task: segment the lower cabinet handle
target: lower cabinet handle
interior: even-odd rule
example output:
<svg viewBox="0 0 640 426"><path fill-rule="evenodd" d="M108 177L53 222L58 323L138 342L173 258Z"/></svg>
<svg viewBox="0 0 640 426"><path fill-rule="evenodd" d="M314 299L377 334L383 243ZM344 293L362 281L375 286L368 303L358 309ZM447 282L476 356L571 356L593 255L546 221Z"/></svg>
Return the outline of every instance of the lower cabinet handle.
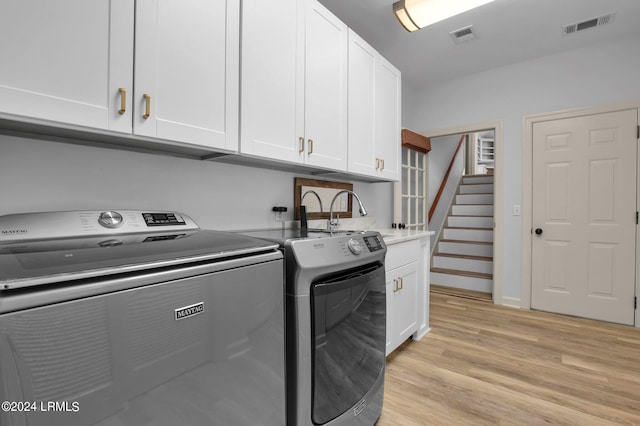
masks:
<svg viewBox="0 0 640 426"><path fill-rule="evenodd" d="M380 166L380 158L376 158L376 168L374 169L379 170Z"/></svg>
<svg viewBox="0 0 640 426"><path fill-rule="evenodd" d="M399 284L398 279L393 279L394 285L393 293L394 291L394 293L398 291L399 291L398 282Z"/></svg>
<svg viewBox="0 0 640 426"><path fill-rule="evenodd" d="M385 164L384 159L381 159L381 167L380 169L381 171L384 170Z"/></svg>
<svg viewBox="0 0 640 426"><path fill-rule="evenodd" d="M311 155L313 152L313 141L314 140L310 139L307 141L309 142L309 146L308 155Z"/></svg>
<svg viewBox="0 0 640 426"><path fill-rule="evenodd" d="M400 288L398 289L402 290L403 288L403 278L399 278Z"/></svg>
<svg viewBox="0 0 640 426"><path fill-rule="evenodd" d="M303 153L305 149L304 146L304 137L299 137L299 153Z"/></svg>
<svg viewBox="0 0 640 426"><path fill-rule="evenodd" d="M119 90L121 97L121 105L119 110L118 111L119 114L122 115L126 112L126 89L124 88L119 88Z"/></svg>
<svg viewBox="0 0 640 426"><path fill-rule="evenodd" d="M145 100L145 112L143 116L144 119L148 119L150 117L151 103L151 98L149 94L143 94L143 96Z"/></svg>

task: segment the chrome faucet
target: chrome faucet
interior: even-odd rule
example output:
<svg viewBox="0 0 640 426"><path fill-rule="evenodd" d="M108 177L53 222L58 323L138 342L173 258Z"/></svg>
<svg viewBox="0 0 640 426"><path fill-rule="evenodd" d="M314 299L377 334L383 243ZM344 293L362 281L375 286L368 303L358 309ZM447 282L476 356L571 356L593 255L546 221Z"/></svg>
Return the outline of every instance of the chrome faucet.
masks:
<svg viewBox="0 0 640 426"><path fill-rule="evenodd" d="M338 221L333 222L333 205L336 199L343 193L348 193L352 194L357 201L359 206L359 211L361 216L366 216L367 212L364 206L356 193L350 190L342 190L336 193L331 202L330 207L330 214L328 223L327 228L330 232L333 228L338 226Z"/></svg>
<svg viewBox="0 0 640 426"><path fill-rule="evenodd" d="M301 200L301 204L307 194L312 193L317 199L319 203L320 211L321 212L323 212L323 207L321 199L317 192L313 190L308 190L302 195Z"/></svg>

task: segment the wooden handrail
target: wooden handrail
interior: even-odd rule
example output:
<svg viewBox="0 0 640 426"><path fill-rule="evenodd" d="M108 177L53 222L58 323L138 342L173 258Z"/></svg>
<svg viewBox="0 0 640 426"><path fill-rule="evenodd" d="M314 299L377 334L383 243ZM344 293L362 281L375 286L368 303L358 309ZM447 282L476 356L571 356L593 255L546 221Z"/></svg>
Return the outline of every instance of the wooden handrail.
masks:
<svg viewBox="0 0 640 426"><path fill-rule="evenodd" d="M455 160L464 140L466 134L463 134L460 139L455 152L452 158L435 198L429 211L428 217L428 221L430 222L434 213L440 198L446 185L448 178L453 166Z"/></svg>

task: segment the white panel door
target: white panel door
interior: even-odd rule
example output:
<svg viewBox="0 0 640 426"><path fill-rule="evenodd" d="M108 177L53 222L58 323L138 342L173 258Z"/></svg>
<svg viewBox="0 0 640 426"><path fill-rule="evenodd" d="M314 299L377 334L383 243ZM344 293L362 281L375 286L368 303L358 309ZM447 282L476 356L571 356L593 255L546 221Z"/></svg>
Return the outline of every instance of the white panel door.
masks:
<svg viewBox="0 0 640 426"><path fill-rule="evenodd" d="M3 0L0 10L0 101L0 115L17 119L32 118L60 123L127 132L131 132L131 95L133 70L133 2L128 0L93 1L79 0ZM126 103L123 114L119 114L121 99L120 87L126 92Z"/></svg>
<svg viewBox="0 0 640 426"><path fill-rule="evenodd" d="M305 106L306 164L344 171L347 165L347 81L348 35L347 26L315 0L308 0L306 4L305 61Z"/></svg>
<svg viewBox="0 0 640 426"><path fill-rule="evenodd" d="M376 175L375 122L376 105L375 76L377 52L354 32L349 29L348 74L348 171L372 176Z"/></svg>
<svg viewBox="0 0 640 426"><path fill-rule="evenodd" d="M636 214L637 110L623 111L536 123L533 128L533 208L532 285L531 308L625 324L634 324Z"/></svg>
<svg viewBox="0 0 640 426"><path fill-rule="evenodd" d="M375 87L376 91L375 108L376 113L375 124L375 136L376 156L382 161L379 170L382 177L393 180L399 180L400 168L400 160L399 156L401 143L401 74L396 68L380 56L377 60L375 77L376 81Z"/></svg>
<svg viewBox="0 0 640 426"><path fill-rule="evenodd" d="M239 63L239 0L187 0L178 2L153 0L136 0L136 35L134 121L134 130L136 134L218 148L237 150Z"/></svg>
<svg viewBox="0 0 640 426"><path fill-rule="evenodd" d="M304 3L297 0L285 0L274 2L269 2L262 0L244 0L242 5L241 112L240 149L242 153L277 159L292 162L303 162L304 156L304 117Z"/></svg>

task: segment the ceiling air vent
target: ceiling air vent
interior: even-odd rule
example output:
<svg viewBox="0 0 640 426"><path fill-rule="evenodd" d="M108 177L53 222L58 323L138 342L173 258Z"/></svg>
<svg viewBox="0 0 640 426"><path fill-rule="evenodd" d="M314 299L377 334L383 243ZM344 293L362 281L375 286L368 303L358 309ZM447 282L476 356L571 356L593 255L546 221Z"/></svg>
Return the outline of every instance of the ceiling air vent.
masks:
<svg viewBox="0 0 640 426"><path fill-rule="evenodd" d="M604 25L612 22L615 14L615 12L614 12L577 23L572 24L563 26L563 34L567 35L598 26Z"/></svg>
<svg viewBox="0 0 640 426"><path fill-rule="evenodd" d="M470 41L476 39L476 35L472 25L470 25L465 27L454 30L449 33L452 38L454 42L458 44Z"/></svg>

